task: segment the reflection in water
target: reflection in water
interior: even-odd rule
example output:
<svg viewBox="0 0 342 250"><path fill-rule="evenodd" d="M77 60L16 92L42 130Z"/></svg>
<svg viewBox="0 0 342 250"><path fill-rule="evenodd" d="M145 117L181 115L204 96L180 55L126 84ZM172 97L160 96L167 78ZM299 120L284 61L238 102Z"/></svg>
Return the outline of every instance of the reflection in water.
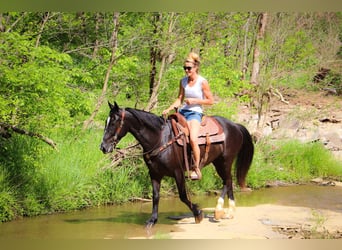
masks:
<svg viewBox="0 0 342 250"><path fill-rule="evenodd" d="M21 239L120 239L142 236L147 236L144 226L145 221L150 217L152 203L148 202L137 202L135 203L129 203L118 206L106 206L62 214L41 216L29 218L19 219L11 222L0 224L0 239L10 238ZM289 206L303 206L318 209L329 209L338 212L342 212L342 188L338 187L309 186L296 186L273 188L258 190L248 193L235 193L237 207L242 206L253 206L263 204L275 204ZM160 211L158 224L154 227L150 233L154 234L162 234L167 233L174 229L174 221L168 218L189 214L187 207L176 197L161 199L159 211ZM201 205L202 208L215 207L218 196L192 196L192 201Z"/></svg>

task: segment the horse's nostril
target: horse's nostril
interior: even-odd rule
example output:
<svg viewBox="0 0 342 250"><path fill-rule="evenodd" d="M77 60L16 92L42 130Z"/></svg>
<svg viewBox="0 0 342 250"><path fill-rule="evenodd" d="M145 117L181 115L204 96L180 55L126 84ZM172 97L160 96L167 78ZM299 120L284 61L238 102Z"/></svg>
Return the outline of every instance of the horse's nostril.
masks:
<svg viewBox="0 0 342 250"><path fill-rule="evenodd" d="M100 148L100 149L104 154L106 151L106 150L104 146L103 147L103 143L101 143Z"/></svg>

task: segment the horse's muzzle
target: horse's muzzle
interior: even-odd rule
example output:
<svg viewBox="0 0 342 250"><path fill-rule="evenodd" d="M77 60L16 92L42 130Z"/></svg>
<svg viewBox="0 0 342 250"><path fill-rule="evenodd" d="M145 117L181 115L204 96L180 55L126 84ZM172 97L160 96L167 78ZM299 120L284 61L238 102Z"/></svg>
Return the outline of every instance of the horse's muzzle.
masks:
<svg viewBox="0 0 342 250"><path fill-rule="evenodd" d="M109 146L104 144L103 141L100 146L100 150L105 154L113 152L114 147L111 143Z"/></svg>

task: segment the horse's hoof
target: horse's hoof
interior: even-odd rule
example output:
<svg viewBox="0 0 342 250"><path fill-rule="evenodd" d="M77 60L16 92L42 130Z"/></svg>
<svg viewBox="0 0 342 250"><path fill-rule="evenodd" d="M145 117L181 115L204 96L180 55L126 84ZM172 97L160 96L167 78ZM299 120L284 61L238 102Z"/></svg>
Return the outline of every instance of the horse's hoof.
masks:
<svg viewBox="0 0 342 250"><path fill-rule="evenodd" d="M250 188L246 187L242 187L241 189L240 187L240 192L249 192L254 191Z"/></svg>
<svg viewBox="0 0 342 250"><path fill-rule="evenodd" d="M150 229L155 225L152 223L146 223L145 225L145 229L149 230Z"/></svg>
<svg viewBox="0 0 342 250"><path fill-rule="evenodd" d="M156 224L157 220L158 219L151 219L147 221L146 220L145 229L150 229Z"/></svg>
<svg viewBox="0 0 342 250"><path fill-rule="evenodd" d="M200 210L198 215L196 216L195 217L195 223L198 224L203 220L203 214L202 210Z"/></svg>
<svg viewBox="0 0 342 250"><path fill-rule="evenodd" d="M225 214L225 211L222 209L215 209L214 215L214 219L217 221L223 218L224 218Z"/></svg>

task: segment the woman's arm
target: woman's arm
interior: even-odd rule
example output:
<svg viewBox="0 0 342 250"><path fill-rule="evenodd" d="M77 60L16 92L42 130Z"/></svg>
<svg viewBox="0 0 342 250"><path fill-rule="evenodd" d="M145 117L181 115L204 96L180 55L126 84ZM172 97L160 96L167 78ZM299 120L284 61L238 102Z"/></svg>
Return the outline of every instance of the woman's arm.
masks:
<svg viewBox="0 0 342 250"><path fill-rule="evenodd" d="M174 101L175 102L168 107L170 108L168 108L161 113L164 115L165 115L171 111L171 110L179 107L182 103L184 99L184 89L181 83L181 82L180 80L179 91L178 98Z"/></svg>

